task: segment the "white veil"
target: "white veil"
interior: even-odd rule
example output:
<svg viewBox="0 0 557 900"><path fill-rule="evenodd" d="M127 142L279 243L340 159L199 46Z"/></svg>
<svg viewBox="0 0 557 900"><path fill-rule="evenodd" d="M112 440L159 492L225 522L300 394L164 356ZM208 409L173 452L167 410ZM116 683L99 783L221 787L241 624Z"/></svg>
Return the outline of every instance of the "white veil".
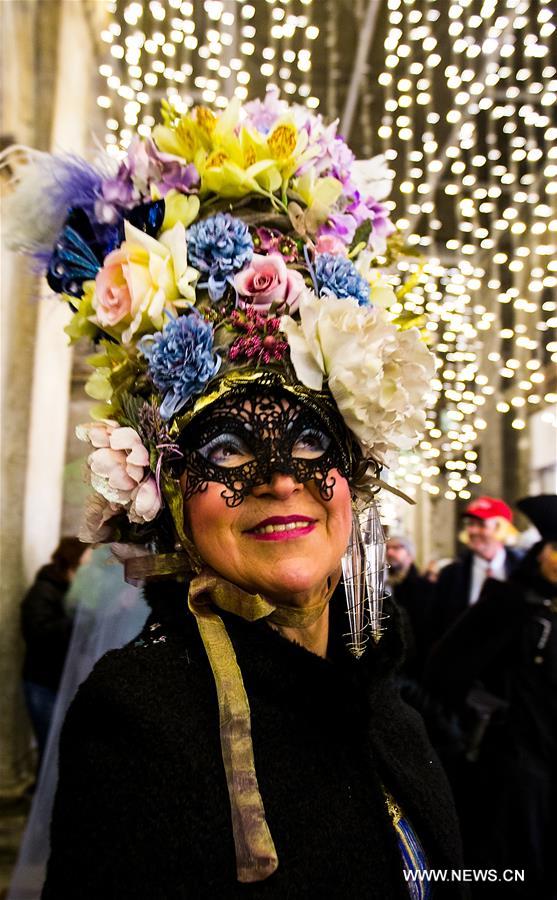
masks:
<svg viewBox="0 0 557 900"><path fill-rule="evenodd" d="M79 569L68 594L68 605L75 607L74 627L54 712L53 718L35 793L8 895L6 900L39 900L43 884L49 852L49 838L50 822L58 774L58 750L60 733L67 709L81 682L87 677L97 660L107 651L125 645L141 630L149 613L149 609L138 588L126 584L123 575L123 567L112 555L109 547L103 546L94 550L90 562Z"/></svg>

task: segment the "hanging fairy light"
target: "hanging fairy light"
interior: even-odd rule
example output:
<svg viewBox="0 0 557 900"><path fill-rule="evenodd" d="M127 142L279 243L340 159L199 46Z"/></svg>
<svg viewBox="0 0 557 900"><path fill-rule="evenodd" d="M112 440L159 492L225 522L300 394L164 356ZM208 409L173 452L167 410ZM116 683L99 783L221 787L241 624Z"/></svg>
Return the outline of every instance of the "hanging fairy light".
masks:
<svg viewBox="0 0 557 900"><path fill-rule="evenodd" d="M554 372L557 359L557 147L556 13L548 0L387 0L383 60L378 72L376 46L368 64L374 66L373 91L362 91L357 139L367 155L384 151L395 176L396 195L388 202L408 246L424 258L406 257L389 277L400 295L395 312L421 316L440 363L434 386L440 399L427 413L426 433L418 451L403 463L398 476L410 492L423 489L434 495L467 499L481 480L478 449L493 413L507 416L517 432L526 427L530 411L549 409L557 388ZM261 95L266 83L274 83L286 99L335 116L342 108L342 19L333 0L325 1L319 25L313 0L269 0L259 3L234 0L139 0L108 4L109 21L101 36L107 53L99 70L104 82L97 101L106 116L106 145L117 155L135 133L149 135L161 99L169 97L179 110L201 102L224 108L233 95L242 100ZM315 71L317 49L327 53L327 82L319 85ZM365 2L353 0L354 23L363 17Z"/></svg>
<svg viewBox="0 0 557 900"><path fill-rule="evenodd" d="M107 58L99 68L99 73L106 81L106 87L97 98L98 105L107 111L105 141L109 152L118 155L127 147L134 132L147 137L154 125L161 99L168 98L180 113L195 103L225 108L233 95L243 102L253 95L251 84L254 76L271 80L279 86L285 97L316 109L321 101L313 91L311 82L313 45L321 30L312 21L312 0L299 0L289 5L269 0L265 14L252 3L227 0L135 0L126 4L108 3L107 8L111 20L100 36L107 46ZM254 93L262 92L259 86Z"/></svg>
<svg viewBox="0 0 557 900"><path fill-rule="evenodd" d="M385 63L378 80L383 92L383 114L376 133L396 171L399 194L396 198L397 222L409 244L424 248L430 260L430 280L423 287L428 326L440 363L437 380L440 402L428 416L427 431L419 451L431 465L422 466L409 459L401 477L432 492L465 499L479 479L476 448L488 424L484 409L498 397L496 410L511 416L511 423L518 431L526 426L528 410L549 402L543 388L549 366L556 361L556 305L551 293L557 283L555 202L557 167L555 109L557 83L549 44L555 32L554 15L547 1L487 0L477 5L464 0L453 0L442 8L435 2L415 3L410 0L388 0L388 24L385 40ZM442 41L443 28L450 40Z"/></svg>

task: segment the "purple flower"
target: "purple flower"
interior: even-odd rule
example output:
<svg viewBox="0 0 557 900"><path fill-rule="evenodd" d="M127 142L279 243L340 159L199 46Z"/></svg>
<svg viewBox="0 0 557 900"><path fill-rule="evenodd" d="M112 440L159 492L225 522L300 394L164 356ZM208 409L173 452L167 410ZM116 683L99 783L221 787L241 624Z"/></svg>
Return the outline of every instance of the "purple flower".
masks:
<svg viewBox="0 0 557 900"><path fill-rule="evenodd" d="M170 319L161 332L145 336L139 343L140 352L148 359L150 376L154 384L164 395L160 410L160 415L163 421L167 421L181 409L193 395L201 393L207 383L218 371L221 361L220 357L213 352L213 328L196 310L189 314Z"/></svg>
<svg viewBox="0 0 557 900"><path fill-rule="evenodd" d="M368 240L368 246L372 248L376 254L383 255L386 251L387 243L385 239L395 231L395 227L390 219L390 212L386 205L370 198L366 204L370 213L369 217L372 221L372 228L370 236Z"/></svg>
<svg viewBox="0 0 557 900"><path fill-rule="evenodd" d="M321 176L330 176L335 178L343 184L345 194L350 195L350 182L351 168L355 158L353 153L343 139L335 134L331 126L323 132L326 137L320 137L318 143L322 149L322 153L314 163L317 173Z"/></svg>
<svg viewBox="0 0 557 900"><path fill-rule="evenodd" d="M142 143L143 149L134 161L134 181L139 181L144 173L149 185L155 183L163 197L169 190L174 189L184 193L193 193L198 189L200 180L198 171L193 163L185 164L181 159L170 154L159 151L153 141L149 138Z"/></svg>
<svg viewBox="0 0 557 900"><path fill-rule="evenodd" d="M227 213L219 213L193 225L187 233L189 263L203 273L208 275L208 290L211 300L219 300L225 292L227 281L234 273L239 271L253 258L253 242L247 224Z"/></svg>
<svg viewBox="0 0 557 900"><path fill-rule="evenodd" d="M98 217L103 221L113 223L120 219L122 209L130 209L146 199L151 199L151 186L155 187L161 196L165 196L172 188L184 193L191 193L197 191L199 184L199 173L192 163L185 165L180 158L159 151L150 138L143 140L136 136L129 145L127 157L121 164L115 177L104 181L102 187L102 198L97 201L96 210Z"/></svg>
<svg viewBox="0 0 557 900"><path fill-rule="evenodd" d="M324 225L320 226L317 233L318 237L322 235L332 235L338 237L348 246L352 243L357 229L362 223L369 220L371 224L371 231L368 241L368 246L377 254L383 254L386 249L386 238L394 231L394 227L389 217L389 211L386 205L371 198L362 200L358 191L354 191L354 196L342 212L333 213Z"/></svg>
<svg viewBox="0 0 557 900"><path fill-rule="evenodd" d="M354 217L348 213L337 213L330 216L325 224L319 227L317 234L318 238L324 235L329 235L340 238L345 245L349 246L353 240L358 223Z"/></svg>
<svg viewBox="0 0 557 900"><path fill-rule="evenodd" d="M298 248L294 239L284 234L277 229L261 226L255 230L253 237L254 248L257 252L268 253L278 252L282 255L286 262L295 262L298 258Z"/></svg>
<svg viewBox="0 0 557 900"><path fill-rule="evenodd" d="M248 117L245 124L254 128L261 133L265 134L269 133L274 125L288 110L288 105L283 101L279 99L279 91L277 86L268 86L264 102L257 99L246 103L244 107Z"/></svg>

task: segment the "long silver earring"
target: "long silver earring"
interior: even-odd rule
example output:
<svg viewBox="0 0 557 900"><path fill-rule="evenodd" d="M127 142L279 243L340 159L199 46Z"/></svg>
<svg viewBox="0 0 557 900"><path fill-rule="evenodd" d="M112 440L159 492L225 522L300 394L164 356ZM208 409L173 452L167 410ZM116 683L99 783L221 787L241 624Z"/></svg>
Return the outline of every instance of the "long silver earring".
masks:
<svg viewBox="0 0 557 900"><path fill-rule="evenodd" d="M383 601L386 595L385 587L386 575L386 539L376 502L374 501L359 515L359 522L366 563L366 576L367 602L369 613L371 634L375 642L378 642L383 632Z"/></svg>
<svg viewBox="0 0 557 900"><path fill-rule="evenodd" d="M365 651L370 633L375 642L379 642L382 632L382 608L385 591L385 537L376 504L373 502L362 512L353 511L351 535L347 549L342 559L343 580L346 598L349 632L345 635L348 648L358 660Z"/></svg>

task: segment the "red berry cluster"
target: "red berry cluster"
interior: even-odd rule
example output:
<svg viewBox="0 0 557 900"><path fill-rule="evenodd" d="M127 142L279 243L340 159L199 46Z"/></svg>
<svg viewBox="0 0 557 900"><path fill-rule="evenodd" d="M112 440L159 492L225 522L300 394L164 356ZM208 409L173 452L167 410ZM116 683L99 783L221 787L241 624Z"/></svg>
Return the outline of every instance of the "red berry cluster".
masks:
<svg viewBox="0 0 557 900"><path fill-rule="evenodd" d="M280 317L269 317L265 314L258 311L251 305L245 311L235 310L231 313L230 322L235 329L244 333L236 338L229 351L229 357L232 361L242 359L250 360L254 359L265 364L275 361L279 361L283 358L288 347L287 342L277 335L280 323Z"/></svg>

